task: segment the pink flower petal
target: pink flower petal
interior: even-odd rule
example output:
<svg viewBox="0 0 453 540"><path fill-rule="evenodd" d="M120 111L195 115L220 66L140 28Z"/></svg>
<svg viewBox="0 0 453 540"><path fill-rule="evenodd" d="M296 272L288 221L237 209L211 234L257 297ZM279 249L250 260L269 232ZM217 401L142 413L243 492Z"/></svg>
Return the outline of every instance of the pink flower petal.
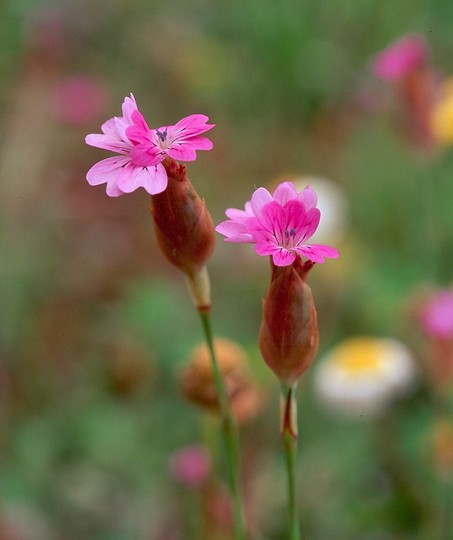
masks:
<svg viewBox="0 0 453 540"><path fill-rule="evenodd" d="M216 124L209 124L205 123L210 119L207 116L199 114L191 115L180 120L173 126L167 126L168 129L172 131L175 135L182 131L186 135L184 136L189 136L203 133L213 128Z"/></svg>
<svg viewBox="0 0 453 540"><path fill-rule="evenodd" d="M166 157L157 147L150 145L140 144L133 147L130 151L130 155L132 160L136 166L146 167L152 165L156 165L162 161Z"/></svg>
<svg viewBox="0 0 453 540"><path fill-rule="evenodd" d="M275 245L267 244L260 244L258 243L255 248L257 254L261 256L266 256L271 255L276 266L287 266L293 263L297 255L294 253Z"/></svg>
<svg viewBox="0 0 453 540"><path fill-rule="evenodd" d="M175 159L185 161L194 161L196 158L196 150L211 150L213 146L213 143L205 137L197 136L185 138L177 138L172 142L170 146L166 151L169 156Z"/></svg>
<svg viewBox="0 0 453 540"><path fill-rule="evenodd" d="M116 127L116 123L114 118L111 118L102 124L101 129L103 133L104 134L108 137L117 140L119 139L119 135L118 131Z"/></svg>
<svg viewBox="0 0 453 540"><path fill-rule="evenodd" d="M296 255L292 252L290 252L286 250L279 250L274 252L272 256L273 259L273 263L277 266L288 266L292 264L296 258Z"/></svg>
<svg viewBox="0 0 453 540"><path fill-rule="evenodd" d="M245 209L243 210L232 208L227 209L225 212L226 216L232 220L247 219L254 216L250 201L248 201L245 205Z"/></svg>
<svg viewBox="0 0 453 540"><path fill-rule="evenodd" d="M261 256L266 256L271 255L273 256L276 252L280 252L281 248L277 245L269 242L264 241L262 242L257 242L255 248L256 253Z"/></svg>
<svg viewBox="0 0 453 540"><path fill-rule="evenodd" d="M296 233L294 239L296 243L304 242L313 236L318 227L321 215L319 209L315 208L310 209L307 213L300 213L300 208L296 206L301 204L297 201L295 205L288 204L289 208L288 207L289 220L291 220L291 228L296 228Z"/></svg>
<svg viewBox="0 0 453 540"><path fill-rule="evenodd" d="M120 138L125 141L129 141L127 136L126 131L129 126L133 125L133 113L138 110L135 100L131 93L131 98L127 97L124 99L122 107L123 117L114 117L112 120L114 121L116 129Z"/></svg>
<svg viewBox="0 0 453 540"><path fill-rule="evenodd" d="M307 186L304 190L297 195L297 199L301 202L302 202L306 210L309 210L316 207L318 198L316 194L313 189L309 186Z"/></svg>
<svg viewBox="0 0 453 540"><path fill-rule="evenodd" d="M274 201L277 201L280 205L284 206L288 201L296 198L297 194L296 190L292 182L286 181L288 182L283 182L278 185L273 194Z"/></svg>
<svg viewBox="0 0 453 540"><path fill-rule="evenodd" d="M162 164L158 164L153 166L147 167L149 178L143 186L149 194L154 195L162 192L166 189L168 182L168 178L166 170Z"/></svg>
<svg viewBox="0 0 453 540"><path fill-rule="evenodd" d="M311 245L306 245L300 246L294 249L300 254L304 256L311 261L319 263L323 263L325 258L337 258L339 255L338 251L334 248L323 245L313 244Z"/></svg>
<svg viewBox="0 0 453 540"><path fill-rule="evenodd" d="M132 120L133 124L127 127L126 131L126 135L132 142L137 143L142 143L149 144L151 141L150 130L142 114L138 110L138 109L132 112Z"/></svg>
<svg viewBox="0 0 453 540"><path fill-rule="evenodd" d="M86 176L87 180L90 185L95 186L104 183L114 183L117 177L121 172L130 162L130 158L119 156L107 158L97 163L91 167Z"/></svg>
<svg viewBox="0 0 453 540"><path fill-rule="evenodd" d="M85 141L88 145L122 154L128 154L131 146L128 144L120 140L106 135L100 134L90 134L85 137Z"/></svg>
<svg viewBox="0 0 453 540"><path fill-rule="evenodd" d="M124 120L129 124L133 124L132 117L133 113L138 110L138 109L135 98L131 92L130 97L125 97L125 98L122 105L122 111Z"/></svg>
<svg viewBox="0 0 453 540"><path fill-rule="evenodd" d="M185 140L185 144L190 144L194 149L199 150L203 150L208 151L212 149L213 148L213 144L211 140L206 137L200 136L194 136L192 137L186 141Z"/></svg>
<svg viewBox="0 0 453 540"><path fill-rule="evenodd" d="M196 160L196 154L195 149L187 144L183 144L179 145L177 144L167 150L167 154L174 159L184 161L192 161Z"/></svg>
<svg viewBox="0 0 453 540"><path fill-rule="evenodd" d="M122 172L118 177L116 182L120 190L121 190L125 193L130 193L142 186L149 194L156 194L165 190L168 180L165 168L160 164L148 167L137 167L131 163L124 168Z"/></svg>
<svg viewBox="0 0 453 540"><path fill-rule="evenodd" d="M120 190L116 183L107 183L106 190L106 194L111 197L117 197L119 196L124 195L124 192Z"/></svg>
<svg viewBox="0 0 453 540"><path fill-rule="evenodd" d="M215 230L226 237L226 241L233 242L237 242L254 243L254 239L252 235L248 232L246 224L244 222L240 222L228 220L218 224Z"/></svg>
<svg viewBox="0 0 453 540"><path fill-rule="evenodd" d="M265 205L271 203L273 199L268 190L263 187L259 187L253 194L250 202L251 202L252 209L256 217L260 217L262 214L262 210Z"/></svg>

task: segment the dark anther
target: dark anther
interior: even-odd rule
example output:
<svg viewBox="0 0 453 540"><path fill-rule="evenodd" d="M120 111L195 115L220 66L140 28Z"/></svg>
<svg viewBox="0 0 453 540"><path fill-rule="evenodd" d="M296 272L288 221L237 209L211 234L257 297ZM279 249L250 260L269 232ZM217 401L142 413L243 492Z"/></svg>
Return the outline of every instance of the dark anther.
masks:
<svg viewBox="0 0 453 540"><path fill-rule="evenodd" d="M156 133L161 141L161 142L165 142L165 141L167 137L167 128L164 128L166 129L162 132L161 132L158 130L156 130Z"/></svg>

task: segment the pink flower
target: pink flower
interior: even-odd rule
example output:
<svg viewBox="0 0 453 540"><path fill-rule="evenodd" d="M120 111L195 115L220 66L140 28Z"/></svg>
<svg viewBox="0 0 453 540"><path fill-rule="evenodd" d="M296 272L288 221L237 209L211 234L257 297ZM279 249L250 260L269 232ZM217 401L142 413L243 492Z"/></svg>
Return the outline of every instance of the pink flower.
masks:
<svg viewBox="0 0 453 540"><path fill-rule="evenodd" d="M195 488L201 486L208 479L211 468L211 460L209 455L204 447L196 445L189 445L180 449L171 456L170 467L172 473L175 480L186 486Z"/></svg>
<svg viewBox="0 0 453 540"><path fill-rule="evenodd" d="M184 161L192 161L196 159L196 150L210 150L213 142L199 135L215 126L206 123L209 118L203 115L193 115L183 118L174 126L167 126L151 130L137 107L134 96L126 97L122 107L123 116L110 119L102 125L102 134L91 134L86 137L86 144L111 151L121 155L105 159L93 166L87 173L87 179L90 185L107 184L107 195L117 196L132 192L142 186L151 196L160 193L166 189L168 180L166 169L162 163L167 156Z"/></svg>
<svg viewBox="0 0 453 540"><path fill-rule="evenodd" d="M55 114L59 120L68 124L78 127L96 118L105 110L106 104L106 90L105 85L99 78L86 74L81 73L65 76L56 86L53 102Z"/></svg>
<svg viewBox="0 0 453 540"><path fill-rule="evenodd" d="M453 291L447 290L442 290L433 296L427 303L421 313L421 323L426 333L434 338L445 339L449 339L453 337Z"/></svg>
<svg viewBox="0 0 453 540"><path fill-rule="evenodd" d="M320 211L316 208L317 200L315 192L308 186L298 194L292 182L282 182L276 189L273 196L264 188L257 189L252 196L251 201L245 204L245 210L229 209L225 213L230 219L221 223L216 227L216 231L225 236L226 241L252 243L256 245L256 253L261 256L272 255L273 261L276 266L287 266L292 264L298 256L303 256L314 262L323 263L325 257L334 258L338 257L338 251L331 247L318 244L306 244L307 240L316 232L320 219Z"/></svg>
<svg viewBox="0 0 453 540"><path fill-rule="evenodd" d="M410 34L400 39L376 55L372 63L372 69L377 76L385 80L396 81L401 79L413 71L421 67L427 58L428 48L425 40L422 36L415 34Z"/></svg>

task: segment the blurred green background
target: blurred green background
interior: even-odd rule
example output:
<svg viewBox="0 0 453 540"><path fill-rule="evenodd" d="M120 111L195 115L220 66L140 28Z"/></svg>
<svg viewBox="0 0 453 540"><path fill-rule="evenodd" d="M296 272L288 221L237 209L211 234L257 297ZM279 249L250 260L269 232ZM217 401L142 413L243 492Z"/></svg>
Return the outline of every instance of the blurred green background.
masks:
<svg viewBox="0 0 453 540"><path fill-rule="evenodd" d="M373 78L368 61L378 51L406 32L418 32L427 38L435 68L447 76L453 71L452 3L448 0L340 1L187 0L183 2L143 0L4 0L0 7L0 129L1 251L0 274L0 540L175 540L188 539L192 497L175 484L168 469L169 456L177 449L205 438L211 421L179 394L177 373L203 335L179 273L168 265L156 247L145 191L110 200L102 186L91 188L84 179L88 168L109 154L85 145L85 134L99 132L102 121L120 114L122 99L132 91L150 126L173 124L187 114L204 113L217 125L209 134L215 148L189 165L189 177L207 202L216 223L224 219L225 207L241 207L258 185L271 188L281 179L328 177L343 191L347 206L347 231L324 241L340 248L341 258L314 269L310 282L317 302L321 335L320 355L344 337L360 334L395 337L404 341L421 362L424 352L420 330L410 315L411 300L425 287L445 287L451 283L453 260L453 149L446 147L417 148L399 127L400 111L389 86ZM432 465L430 434L438 412L425 383L378 421L348 421L325 413L316 402L309 371L300 385L300 506L304 535L313 540L387 540L447 538L437 531L442 492ZM242 427L244 474L256 540L286 539L284 469L278 441L278 384L261 361L256 340L269 275L268 261L254 256L253 247L225 244L220 237L210 265L216 333L238 341L250 355L250 368L267 399L259 415Z"/></svg>

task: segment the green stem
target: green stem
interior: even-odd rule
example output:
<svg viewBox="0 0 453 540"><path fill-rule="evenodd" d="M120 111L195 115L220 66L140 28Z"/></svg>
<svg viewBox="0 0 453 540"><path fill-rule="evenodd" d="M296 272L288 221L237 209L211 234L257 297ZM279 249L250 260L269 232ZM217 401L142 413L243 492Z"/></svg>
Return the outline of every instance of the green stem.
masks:
<svg viewBox="0 0 453 540"><path fill-rule="evenodd" d="M445 540L453 540L453 477L449 476L449 477L442 479L443 483L442 487L443 503L442 513L441 520L443 526L442 539Z"/></svg>
<svg viewBox="0 0 453 540"><path fill-rule="evenodd" d="M213 342L213 337L209 310L200 310L199 311L207 344L210 352L211 360L216 391L218 397L221 417L223 438L227 456L230 486L233 503L234 527L234 535L235 540L245 540L244 523L241 501L239 483L239 451L238 432L236 423L226 391L215 353Z"/></svg>
<svg viewBox="0 0 453 540"><path fill-rule="evenodd" d="M281 406L281 434L286 463L288 482L288 502L289 524L289 540L300 540L300 532L297 508L296 485L295 476L298 441L297 416L297 405L295 395L295 386L290 386L282 385Z"/></svg>

